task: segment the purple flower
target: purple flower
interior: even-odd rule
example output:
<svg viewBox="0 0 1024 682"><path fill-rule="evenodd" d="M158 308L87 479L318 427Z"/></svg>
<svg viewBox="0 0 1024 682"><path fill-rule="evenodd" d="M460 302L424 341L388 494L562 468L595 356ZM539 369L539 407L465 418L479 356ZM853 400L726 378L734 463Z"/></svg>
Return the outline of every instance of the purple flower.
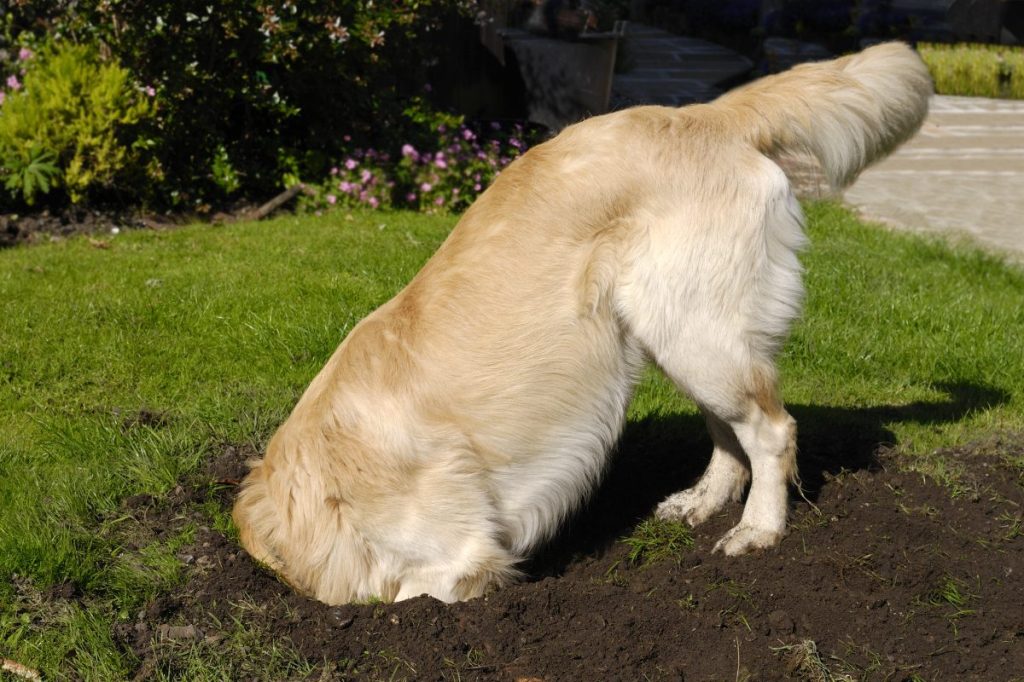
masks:
<svg viewBox="0 0 1024 682"><path fill-rule="evenodd" d="M425 182L420 185L420 190L423 192L427 192L431 191L432 187L431 183Z"/></svg>
<svg viewBox="0 0 1024 682"><path fill-rule="evenodd" d="M439 154L435 161L435 166L439 168L443 169L447 168L447 164L444 158Z"/></svg>
<svg viewBox="0 0 1024 682"><path fill-rule="evenodd" d="M30 49L26 47L21 47L18 53L18 61L27 61L33 57L33 53Z"/></svg>
<svg viewBox="0 0 1024 682"><path fill-rule="evenodd" d="M328 194L325 198L326 198L327 203L332 205L336 204L337 200L336 196L332 194Z"/></svg>
<svg viewBox="0 0 1024 682"><path fill-rule="evenodd" d="M10 75L6 80L6 84L10 89L15 91L20 90L22 86L16 75Z"/></svg>
<svg viewBox="0 0 1024 682"><path fill-rule="evenodd" d="M496 121L492 121L490 125L491 125L492 130L496 131L501 129L500 123Z"/></svg>
<svg viewBox="0 0 1024 682"><path fill-rule="evenodd" d="M401 149L401 153L403 157L407 158L411 158L415 161L416 159L417 161L419 156L417 150L410 144L404 144Z"/></svg>
<svg viewBox="0 0 1024 682"><path fill-rule="evenodd" d="M522 149L522 144L520 140L514 137L510 137L508 141L511 146L517 149Z"/></svg>
<svg viewBox="0 0 1024 682"><path fill-rule="evenodd" d="M354 184L347 181L341 181L338 186L339 190L346 193L350 193L354 190L355 186Z"/></svg>
<svg viewBox="0 0 1024 682"><path fill-rule="evenodd" d="M406 201L410 202L411 203L415 202L417 199L417 195L413 192L408 192L405 197Z"/></svg>
<svg viewBox="0 0 1024 682"><path fill-rule="evenodd" d="M471 141L475 139L475 135L469 128L464 128L462 131L462 136L464 140Z"/></svg>
<svg viewBox="0 0 1024 682"><path fill-rule="evenodd" d="M355 169L358 165L358 162L351 158L350 158L345 161L344 165L346 169L351 170Z"/></svg>
<svg viewBox="0 0 1024 682"><path fill-rule="evenodd" d="M447 127L443 124L439 124L437 128L437 132L441 133L445 133L447 131Z"/></svg>
<svg viewBox="0 0 1024 682"><path fill-rule="evenodd" d="M373 208L377 208L379 205L379 200L375 197L371 196L368 200L369 205Z"/></svg>
<svg viewBox="0 0 1024 682"><path fill-rule="evenodd" d="M362 183L368 183L372 179L373 175L369 170L364 169L361 174L360 178Z"/></svg>

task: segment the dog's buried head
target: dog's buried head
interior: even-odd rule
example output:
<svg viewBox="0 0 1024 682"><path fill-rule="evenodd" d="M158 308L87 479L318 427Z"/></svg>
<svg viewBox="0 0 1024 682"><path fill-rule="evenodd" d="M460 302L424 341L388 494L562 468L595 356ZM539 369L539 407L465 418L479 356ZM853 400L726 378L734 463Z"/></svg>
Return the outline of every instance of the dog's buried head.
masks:
<svg viewBox="0 0 1024 682"><path fill-rule="evenodd" d="M798 149L815 155L832 183L840 187L914 133L926 114L931 84L926 68L910 48L895 43L762 79L707 104L682 108L640 107L582 121L515 161L464 215L447 240L405 289L355 327L319 373L245 480L233 513L246 549L297 588L329 604L365 599L399 600L425 593L446 601L468 599L516 577L516 564L551 533L599 481L643 364L650 358L702 408L714 441L714 452L706 473L692 489L670 495L655 513L697 525L751 486L741 520L715 547L731 555L776 545L785 531L788 483L795 478L795 424L779 400L774 358L800 308L803 290L797 252L804 243L801 210L773 155Z"/></svg>

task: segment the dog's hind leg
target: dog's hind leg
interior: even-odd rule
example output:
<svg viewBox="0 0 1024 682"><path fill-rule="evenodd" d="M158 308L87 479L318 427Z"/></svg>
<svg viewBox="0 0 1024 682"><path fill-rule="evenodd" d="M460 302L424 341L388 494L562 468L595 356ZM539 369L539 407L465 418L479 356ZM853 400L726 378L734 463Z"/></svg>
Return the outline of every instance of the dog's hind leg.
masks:
<svg viewBox="0 0 1024 682"><path fill-rule="evenodd" d="M796 481L796 422L783 408L777 396L777 390L773 380L770 385L756 385L744 412L729 421L751 464L752 477L750 490L740 523L729 531L715 546L715 550L734 555L777 545L785 532L788 506L788 485Z"/></svg>
<svg viewBox="0 0 1024 682"><path fill-rule="evenodd" d="M720 508L741 490L746 472L741 459L744 454L750 465L751 484L741 521L716 544L715 550L734 555L777 545L785 531L788 506L788 485L796 480L796 423L779 401L774 370L762 365L751 365L739 358L729 358L726 352L714 358L709 349L694 354L681 352L657 355L658 363L680 388L692 396L706 413L717 448L707 472L694 488L669 497L658 509L659 516L700 520ZM696 366L693 357L703 357L703 362ZM678 516L671 512L676 509L681 512Z"/></svg>
<svg viewBox="0 0 1024 682"><path fill-rule="evenodd" d="M750 477L749 462L731 427L711 413L705 412L707 425L714 443L714 450L709 465L700 479L693 487L669 496L657 507L656 517L668 520L684 520L692 526L699 525L718 512L730 501L739 502Z"/></svg>

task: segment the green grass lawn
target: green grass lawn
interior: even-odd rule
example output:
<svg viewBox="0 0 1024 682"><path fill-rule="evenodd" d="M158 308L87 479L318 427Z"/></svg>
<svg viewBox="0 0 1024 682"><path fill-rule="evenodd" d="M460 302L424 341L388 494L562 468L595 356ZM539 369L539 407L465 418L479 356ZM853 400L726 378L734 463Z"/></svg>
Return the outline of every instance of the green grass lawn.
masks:
<svg viewBox="0 0 1024 682"><path fill-rule="evenodd" d="M130 666L110 642L111 622L132 612L179 577L175 548L188 538L169 538L142 550L126 550L115 531L121 500L137 493L163 494L214 449L226 443L263 444L353 323L394 294L441 243L455 218L379 212L284 218L264 223L120 234L101 249L85 238L0 252L0 653L57 676L71 674L66 657L73 650L76 675L97 679L123 678ZM907 464L954 480L960 466L935 450L1002 432L1024 432L1024 272L989 256L863 225L838 206L808 206L812 247L804 254L809 292L804 320L797 326L781 360L785 396L811 445L838 420L873 437L881 426ZM632 421L695 410L652 370L641 386L629 412ZM72 581L86 596L84 606L36 617L24 605L48 585Z"/></svg>

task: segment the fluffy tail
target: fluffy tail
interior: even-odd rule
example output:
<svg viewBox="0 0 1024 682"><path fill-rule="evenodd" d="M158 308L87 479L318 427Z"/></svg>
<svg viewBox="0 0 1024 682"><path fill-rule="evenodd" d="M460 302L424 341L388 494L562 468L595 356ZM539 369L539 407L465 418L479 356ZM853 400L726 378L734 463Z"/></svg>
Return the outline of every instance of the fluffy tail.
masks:
<svg viewBox="0 0 1024 682"><path fill-rule="evenodd" d="M800 65L786 72L761 79L720 97L712 106L725 108L760 151L767 154L798 151L809 152L819 160L826 176L835 188L849 185L867 165L885 156L917 131L926 116L932 83L925 64L908 45L893 42L875 46L853 55L830 61Z"/></svg>

